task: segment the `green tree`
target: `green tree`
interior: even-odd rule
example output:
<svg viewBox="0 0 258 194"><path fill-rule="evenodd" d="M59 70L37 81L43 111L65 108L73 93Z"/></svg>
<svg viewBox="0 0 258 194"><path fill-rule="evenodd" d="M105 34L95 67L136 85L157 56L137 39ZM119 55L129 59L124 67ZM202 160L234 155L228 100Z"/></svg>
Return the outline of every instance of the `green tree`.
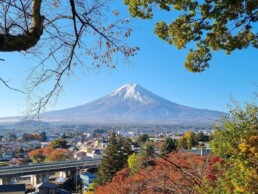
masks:
<svg viewBox="0 0 258 194"><path fill-rule="evenodd" d="M258 193L257 181L258 183L258 173L257 169L258 159L258 107L253 104L247 104L244 110L238 106L238 105L230 111L230 117L225 119L221 127L217 127L213 136L213 139L210 144L213 152L219 156L224 159L224 163L222 163L219 167L221 174L216 183L216 189L220 191L225 191L224 193ZM213 183L208 182L209 186Z"/></svg>
<svg viewBox="0 0 258 194"><path fill-rule="evenodd" d="M132 140L129 138L122 138L121 141L120 146L121 144L121 148L119 153L121 154L121 161L123 165L127 162L128 157L133 153L131 146L132 144Z"/></svg>
<svg viewBox="0 0 258 194"><path fill-rule="evenodd" d="M144 144L145 143L150 140L149 137L149 135L147 134L143 134L139 136L136 141L140 146Z"/></svg>
<svg viewBox="0 0 258 194"><path fill-rule="evenodd" d="M10 133L8 136L9 141L14 142L17 140L17 137L15 133Z"/></svg>
<svg viewBox="0 0 258 194"><path fill-rule="evenodd" d="M208 142L210 140L210 136L203 133L204 132L200 132L196 134L196 138L198 142Z"/></svg>
<svg viewBox="0 0 258 194"><path fill-rule="evenodd" d="M178 143L177 148L179 149L183 149L181 148L186 149L187 149L187 142L185 137L184 136L178 139Z"/></svg>
<svg viewBox="0 0 258 194"><path fill-rule="evenodd" d="M197 138L195 133L190 131L188 131L184 133L183 137L181 137L178 141L178 148L182 148L190 150L193 147L197 146L198 144Z"/></svg>
<svg viewBox="0 0 258 194"><path fill-rule="evenodd" d="M23 157L23 155L25 152L25 150L21 147L17 148L17 150L15 152L15 156L18 157Z"/></svg>
<svg viewBox="0 0 258 194"><path fill-rule="evenodd" d="M162 156L165 156L172 152L174 150L176 150L177 144L177 140L175 139L170 138L172 137L166 137L166 138L160 150Z"/></svg>
<svg viewBox="0 0 258 194"><path fill-rule="evenodd" d="M29 138L29 134L28 133L24 133L22 137L23 141L27 142L27 141L31 140Z"/></svg>
<svg viewBox="0 0 258 194"><path fill-rule="evenodd" d="M50 144L50 146L52 149L63 148L61 149L66 149L70 147L70 146L67 141L68 140L62 139L55 139L57 140L53 140Z"/></svg>
<svg viewBox="0 0 258 194"><path fill-rule="evenodd" d="M96 180L97 185L102 185L112 180L112 179L115 175L115 173L121 169L122 169L126 162L130 152L127 145L129 141L124 139L120 136L116 136L116 134L112 133L109 139L108 145L98 168L98 176Z"/></svg>
<svg viewBox="0 0 258 194"><path fill-rule="evenodd" d="M155 146L154 142L150 141L148 141L144 143L141 147L141 149L139 153L138 154L139 159L141 162L141 167L145 167L156 164L154 163L155 153Z"/></svg>
<svg viewBox="0 0 258 194"><path fill-rule="evenodd" d="M157 6L163 11L172 12L172 10L176 10L180 14L174 21L161 21L156 24L154 31L158 37L175 46L179 49L183 49L190 45L190 49L185 62L185 66L189 71L196 72L204 71L209 66L209 62L212 58L212 50L214 51L223 50L228 54L237 49L243 49L252 46L256 48L258 47L258 38L256 30L257 26L255 23L257 22L258 2L254 0L238 0L234 1L230 0L225 0L221 1L215 0L195 1L187 0L183 1L177 0L165 0L161 1L155 0L142 1L130 0L124 0L124 4L128 5L130 13L132 17L139 17L145 19L151 19L156 11L154 7ZM195 48L190 43L195 42Z"/></svg>
<svg viewBox="0 0 258 194"><path fill-rule="evenodd" d="M193 147L197 146L198 144L198 142L196 136L194 132L185 132L184 137L186 138L187 148L189 150Z"/></svg>
<svg viewBox="0 0 258 194"><path fill-rule="evenodd" d="M47 141L47 139L46 132L44 131L40 133L39 136L39 141L44 141L42 142Z"/></svg>
<svg viewBox="0 0 258 194"><path fill-rule="evenodd" d="M147 157L154 157L155 150L155 146L153 142L149 141L148 141L144 143L141 148L142 148L142 156Z"/></svg>

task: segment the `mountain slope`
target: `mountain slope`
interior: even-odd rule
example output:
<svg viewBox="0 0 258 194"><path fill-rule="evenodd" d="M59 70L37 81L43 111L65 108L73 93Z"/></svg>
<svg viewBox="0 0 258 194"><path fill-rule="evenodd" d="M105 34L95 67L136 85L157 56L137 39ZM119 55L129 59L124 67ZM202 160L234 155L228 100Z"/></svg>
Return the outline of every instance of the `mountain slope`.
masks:
<svg viewBox="0 0 258 194"><path fill-rule="evenodd" d="M42 115L43 119L50 121L70 122L91 123L168 123L172 124L189 123L210 123L219 118L222 114L221 112L202 109L198 109L176 104L156 95L137 84L128 84L121 87L112 93L87 104L63 110L49 112Z"/></svg>

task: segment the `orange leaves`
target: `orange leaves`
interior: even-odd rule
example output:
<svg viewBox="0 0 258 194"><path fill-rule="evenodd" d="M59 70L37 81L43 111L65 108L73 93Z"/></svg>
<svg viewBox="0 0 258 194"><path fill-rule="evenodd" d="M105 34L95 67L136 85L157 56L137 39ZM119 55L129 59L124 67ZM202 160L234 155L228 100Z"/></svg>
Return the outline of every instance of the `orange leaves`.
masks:
<svg viewBox="0 0 258 194"><path fill-rule="evenodd" d="M42 155L43 151L42 149L38 149L34 150L28 153L28 156L31 157L35 156L36 155Z"/></svg>
<svg viewBox="0 0 258 194"><path fill-rule="evenodd" d="M50 146L46 146L48 147L43 148L43 156L47 156L53 152L53 150Z"/></svg>
<svg viewBox="0 0 258 194"><path fill-rule="evenodd" d="M65 149L57 149L53 151L48 155L48 158L47 156L46 161L51 162L57 162L62 161L68 158L68 154L69 152Z"/></svg>
<svg viewBox="0 0 258 194"><path fill-rule="evenodd" d="M203 174L207 172L207 158L198 156L191 154L181 154L178 153L174 154L170 154L167 161L161 158L157 158L155 161L156 165L145 168L140 171L132 176L130 176L130 172L127 168L122 170L118 172L111 182L106 184L107 185L97 187L96 194L117 193L121 194L134 193L197 193L196 188L201 182ZM216 160L212 162L219 162Z"/></svg>
<svg viewBox="0 0 258 194"><path fill-rule="evenodd" d="M257 154L258 152L258 136L251 136L251 137L240 144L239 143L238 147L240 150L241 151L245 153L252 152L250 153Z"/></svg>
<svg viewBox="0 0 258 194"><path fill-rule="evenodd" d="M65 149L53 149L49 146L47 146L47 147L34 150L28 153L30 159L35 163L43 162L44 161L55 162L64 160L68 158L69 158L69 151Z"/></svg>
<svg viewBox="0 0 258 194"><path fill-rule="evenodd" d="M28 153L29 158L35 163L38 163L43 161L44 159L43 153L43 149L41 148L39 149L37 149L32 151Z"/></svg>

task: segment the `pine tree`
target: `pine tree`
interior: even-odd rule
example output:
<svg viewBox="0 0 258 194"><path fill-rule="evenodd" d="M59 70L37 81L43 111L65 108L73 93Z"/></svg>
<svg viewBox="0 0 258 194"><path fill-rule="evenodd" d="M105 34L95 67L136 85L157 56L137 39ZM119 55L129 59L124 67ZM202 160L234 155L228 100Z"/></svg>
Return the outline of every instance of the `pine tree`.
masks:
<svg viewBox="0 0 258 194"><path fill-rule="evenodd" d="M131 151L129 147L129 140L125 139L121 136L116 136L113 132L110 137L109 142L99 166L98 171L98 177L96 181L97 185L102 185L112 180L112 179L115 175L116 172L123 168L126 162Z"/></svg>
<svg viewBox="0 0 258 194"><path fill-rule="evenodd" d="M168 136L165 140L163 145L162 146L160 152L161 150L161 155L164 156L165 156L170 153L174 150L176 150L177 142L176 140L169 137Z"/></svg>
<svg viewBox="0 0 258 194"><path fill-rule="evenodd" d="M123 166L127 161L128 157L133 153L132 148L131 150L132 140L129 138L124 138L122 143L121 152L121 161L123 162Z"/></svg>
<svg viewBox="0 0 258 194"><path fill-rule="evenodd" d="M150 140L149 137L149 135L147 134L143 134L139 136L136 141L139 145L140 146L144 144L145 143Z"/></svg>
<svg viewBox="0 0 258 194"><path fill-rule="evenodd" d="M44 131L40 133L39 136L39 140L42 141L47 141L47 139L46 132Z"/></svg>
<svg viewBox="0 0 258 194"><path fill-rule="evenodd" d="M141 166L145 168L145 167L150 166L155 164L154 160L155 156L155 146L153 142L149 141L145 142L141 147L141 149L139 153L138 154L139 157L142 162Z"/></svg>

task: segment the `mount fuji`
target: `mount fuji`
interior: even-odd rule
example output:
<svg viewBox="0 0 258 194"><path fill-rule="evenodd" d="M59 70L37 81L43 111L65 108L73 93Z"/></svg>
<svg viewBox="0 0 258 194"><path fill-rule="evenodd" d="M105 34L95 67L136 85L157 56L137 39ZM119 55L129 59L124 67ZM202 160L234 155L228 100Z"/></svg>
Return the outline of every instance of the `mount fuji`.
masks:
<svg viewBox="0 0 258 194"><path fill-rule="evenodd" d="M144 124L196 124L194 125L203 124L210 124L219 119L224 113L210 110L193 108L177 104L169 101L145 89L137 84L126 84L116 90L112 93L89 103L79 106L62 110L47 112L41 115L42 120L50 122L80 123L121 124L139 123Z"/></svg>

